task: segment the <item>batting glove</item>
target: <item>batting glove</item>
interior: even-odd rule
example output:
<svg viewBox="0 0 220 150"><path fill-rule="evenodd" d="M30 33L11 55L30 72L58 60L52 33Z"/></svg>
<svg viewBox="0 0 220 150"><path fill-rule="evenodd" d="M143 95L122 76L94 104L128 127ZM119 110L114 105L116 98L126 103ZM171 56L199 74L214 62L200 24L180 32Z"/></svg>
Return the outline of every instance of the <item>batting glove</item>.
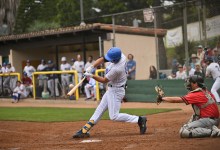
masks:
<svg viewBox="0 0 220 150"><path fill-rule="evenodd" d="M94 75L90 73L86 72L85 71L84 76L88 77L93 78Z"/></svg>
<svg viewBox="0 0 220 150"><path fill-rule="evenodd" d="M94 68L94 66L92 65L90 66L86 69L87 74L88 73L92 73L92 71Z"/></svg>

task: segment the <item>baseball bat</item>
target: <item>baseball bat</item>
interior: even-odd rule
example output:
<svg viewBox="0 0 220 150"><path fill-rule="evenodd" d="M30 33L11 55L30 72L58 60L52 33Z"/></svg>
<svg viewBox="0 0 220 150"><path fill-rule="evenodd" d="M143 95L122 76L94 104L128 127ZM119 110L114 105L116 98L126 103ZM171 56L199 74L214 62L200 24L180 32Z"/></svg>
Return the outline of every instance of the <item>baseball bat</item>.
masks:
<svg viewBox="0 0 220 150"><path fill-rule="evenodd" d="M74 88L70 90L67 95L70 96L74 94L76 90L80 85L86 78L85 76L80 82L73 87Z"/></svg>

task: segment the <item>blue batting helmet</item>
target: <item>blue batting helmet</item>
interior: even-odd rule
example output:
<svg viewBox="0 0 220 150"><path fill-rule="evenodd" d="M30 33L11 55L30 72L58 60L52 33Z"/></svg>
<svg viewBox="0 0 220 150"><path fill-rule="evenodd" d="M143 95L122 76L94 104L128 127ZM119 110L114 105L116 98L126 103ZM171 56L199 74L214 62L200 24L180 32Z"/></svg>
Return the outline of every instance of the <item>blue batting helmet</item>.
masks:
<svg viewBox="0 0 220 150"><path fill-rule="evenodd" d="M120 60L121 56L121 49L117 47L114 47L110 48L105 56L105 59L111 62L118 62Z"/></svg>

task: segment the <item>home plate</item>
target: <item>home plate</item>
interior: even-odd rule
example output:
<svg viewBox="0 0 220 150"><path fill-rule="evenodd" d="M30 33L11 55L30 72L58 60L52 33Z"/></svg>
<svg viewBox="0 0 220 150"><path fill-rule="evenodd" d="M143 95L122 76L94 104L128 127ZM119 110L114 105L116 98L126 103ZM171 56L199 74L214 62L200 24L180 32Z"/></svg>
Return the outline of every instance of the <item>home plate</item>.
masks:
<svg viewBox="0 0 220 150"><path fill-rule="evenodd" d="M79 143L88 143L101 142L103 140L84 140Z"/></svg>

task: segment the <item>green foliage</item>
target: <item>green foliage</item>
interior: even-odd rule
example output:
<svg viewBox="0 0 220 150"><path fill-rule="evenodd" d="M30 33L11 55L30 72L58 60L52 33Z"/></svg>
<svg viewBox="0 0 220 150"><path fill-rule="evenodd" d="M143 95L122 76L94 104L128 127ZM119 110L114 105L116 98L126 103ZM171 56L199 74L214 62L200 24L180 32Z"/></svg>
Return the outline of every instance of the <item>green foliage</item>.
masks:
<svg viewBox="0 0 220 150"><path fill-rule="evenodd" d="M88 120L91 116L93 113L95 109L93 108L41 108L23 107L19 107L17 108L0 108L0 120L22 121L26 121L45 122L54 122L73 121ZM146 115L159 113L173 111L178 110L180 109L121 109L121 112L136 115ZM103 119L109 119L108 114L106 111L102 118Z"/></svg>
<svg viewBox="0 0 220 150"><path fill-rule="evenodd" d="M181 44L175 47L175 54L177 55L173 56L178 60L178 62L182 64L182 65L185 64L185 51L184 44ZM189 56L190 57L192 53L196 54L196 46L199 45L195 42L190 42L189 40L188 44L188 48Z"/></svg>
<svg viewBox="0 0 220 150"><path fill-rule="evenodd" d="M33 22L33 24L31 24L29 28L26 30L29 32L40 31L44 30L51 29L59 28L61 26L59 24L55 22L50 22L52 23L48 22L44 22L36 20L36 21Z"/></svg>

